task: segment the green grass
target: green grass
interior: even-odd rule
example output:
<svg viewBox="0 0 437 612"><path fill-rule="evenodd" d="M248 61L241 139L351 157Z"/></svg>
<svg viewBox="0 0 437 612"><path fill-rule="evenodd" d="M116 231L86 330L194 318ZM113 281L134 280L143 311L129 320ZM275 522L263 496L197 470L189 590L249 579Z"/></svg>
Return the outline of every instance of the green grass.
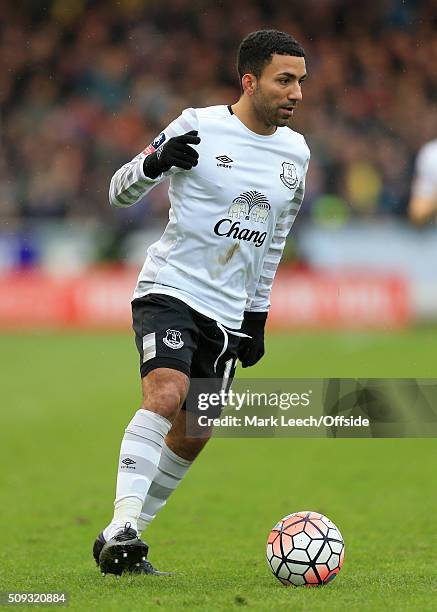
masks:
<svg viewBox="0 0 437 612"><path fill-rule="evenodd" d="M178 571L173 577L100 577L89 554L94 537L111 516L115 471L121 431L141 400L136 355L130 335L33 334L4 334L0 340L2 421L0 453L1 463L1 502L0 591L68 591L71 610L133 611L148 610L230 610L234 609L311 611L364 610L435 610L437 587L434 559L437 544L435 475L437 471L436 441L429 439L408 440L282 439L213 439L147 534L152 560L159 568ZM390 334L304 334L269 336L267 357L255 368L239 373L244 376L309 377L335 376L436 377L437 349L433 330L422 329ZM270 573L264 559L265 542L269 529L286 513L309 508L326 513L340 528L346 540L345 564L336 581L322 589L284 588Z"/></svg>

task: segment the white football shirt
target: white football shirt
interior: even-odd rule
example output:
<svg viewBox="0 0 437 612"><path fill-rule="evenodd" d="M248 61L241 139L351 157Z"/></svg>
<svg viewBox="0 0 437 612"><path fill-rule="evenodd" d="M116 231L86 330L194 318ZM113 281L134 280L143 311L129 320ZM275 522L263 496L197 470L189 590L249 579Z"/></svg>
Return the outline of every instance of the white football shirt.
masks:
<svg viewBox="0 0 437 612"><path fill-rule="evenodd" d="M412 191L414 196L425 197L435 197L437 200L437 139L425 144L420 150L417 157L415 171L415 177L413 182Z"/></svg>
<svg viewBox="0 0 437 612"><path fill-rule="evenodd" d="M131 206L156 185L170 175L169 197L170 201L169 221L160 240L150 246L134 294L136 298L152 293L166 294L180 299L197 311L231 328L239 329L245 311L265 311L269 309L272 283L282 254L286 239L301 205L310 153L304 137L287 127L278 128L273 135L267 136L257 134L248 129L226 105L196 109L188 108L160 134L149 147L115 173L110 184L110 204L119 207ZM144 176L143 163L146 156L175 136L197 129L201 142L194 147L199 153L199 164L188 171L173 167L153 180Z"/></svg>

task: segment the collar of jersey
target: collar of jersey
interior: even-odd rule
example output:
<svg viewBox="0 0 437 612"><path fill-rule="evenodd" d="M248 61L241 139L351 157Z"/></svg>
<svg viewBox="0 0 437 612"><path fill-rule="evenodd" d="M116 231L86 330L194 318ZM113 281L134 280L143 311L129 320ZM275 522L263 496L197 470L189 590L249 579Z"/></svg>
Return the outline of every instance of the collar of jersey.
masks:
<svg viewBox="0 0 437 612"><path fill-rule="evenodd" d="M233 117L244 130L254 137L262 140L271 139L275 138L278 134L279 133L279 129L277 128L275 132L273 134L269 135L262 135L252 131L242 122L232 110L230 106L230 104L228 107L231 117Z"/></svg>

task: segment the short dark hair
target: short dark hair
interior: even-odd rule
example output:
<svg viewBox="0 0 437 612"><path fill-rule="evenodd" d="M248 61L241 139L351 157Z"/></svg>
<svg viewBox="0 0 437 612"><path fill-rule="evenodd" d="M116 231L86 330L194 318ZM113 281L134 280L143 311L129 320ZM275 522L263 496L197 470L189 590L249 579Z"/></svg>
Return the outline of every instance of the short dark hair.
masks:
<svg viewBox="0 0 437 612"><path fill-rule="evenodd" d="M298 41L288 34L284 32L276 30L261 30L251 33L246 36L241 43L238 51L237 62L237 69L241 80L243 74L250 73L259 78L263 69L271 60L272 54L288 55L300 57L305 57L305 53L303 48Z"/></svg>

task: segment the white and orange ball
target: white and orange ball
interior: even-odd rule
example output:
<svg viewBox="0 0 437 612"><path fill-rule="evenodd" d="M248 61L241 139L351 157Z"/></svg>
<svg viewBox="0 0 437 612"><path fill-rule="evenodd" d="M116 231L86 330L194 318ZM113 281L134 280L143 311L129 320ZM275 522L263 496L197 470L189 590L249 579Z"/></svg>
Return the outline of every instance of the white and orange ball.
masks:
<svg viewBox="0 0 437 612"><path fill-rule="evenodd" d="M301 511L286 516L274 526L267 539L267 561L274 575L286 586L293 585L320 586L328 583L336 577L342 566L344 558L344 541L339 530L333 522L325 516L319 513L310 511Z"/></svg>

